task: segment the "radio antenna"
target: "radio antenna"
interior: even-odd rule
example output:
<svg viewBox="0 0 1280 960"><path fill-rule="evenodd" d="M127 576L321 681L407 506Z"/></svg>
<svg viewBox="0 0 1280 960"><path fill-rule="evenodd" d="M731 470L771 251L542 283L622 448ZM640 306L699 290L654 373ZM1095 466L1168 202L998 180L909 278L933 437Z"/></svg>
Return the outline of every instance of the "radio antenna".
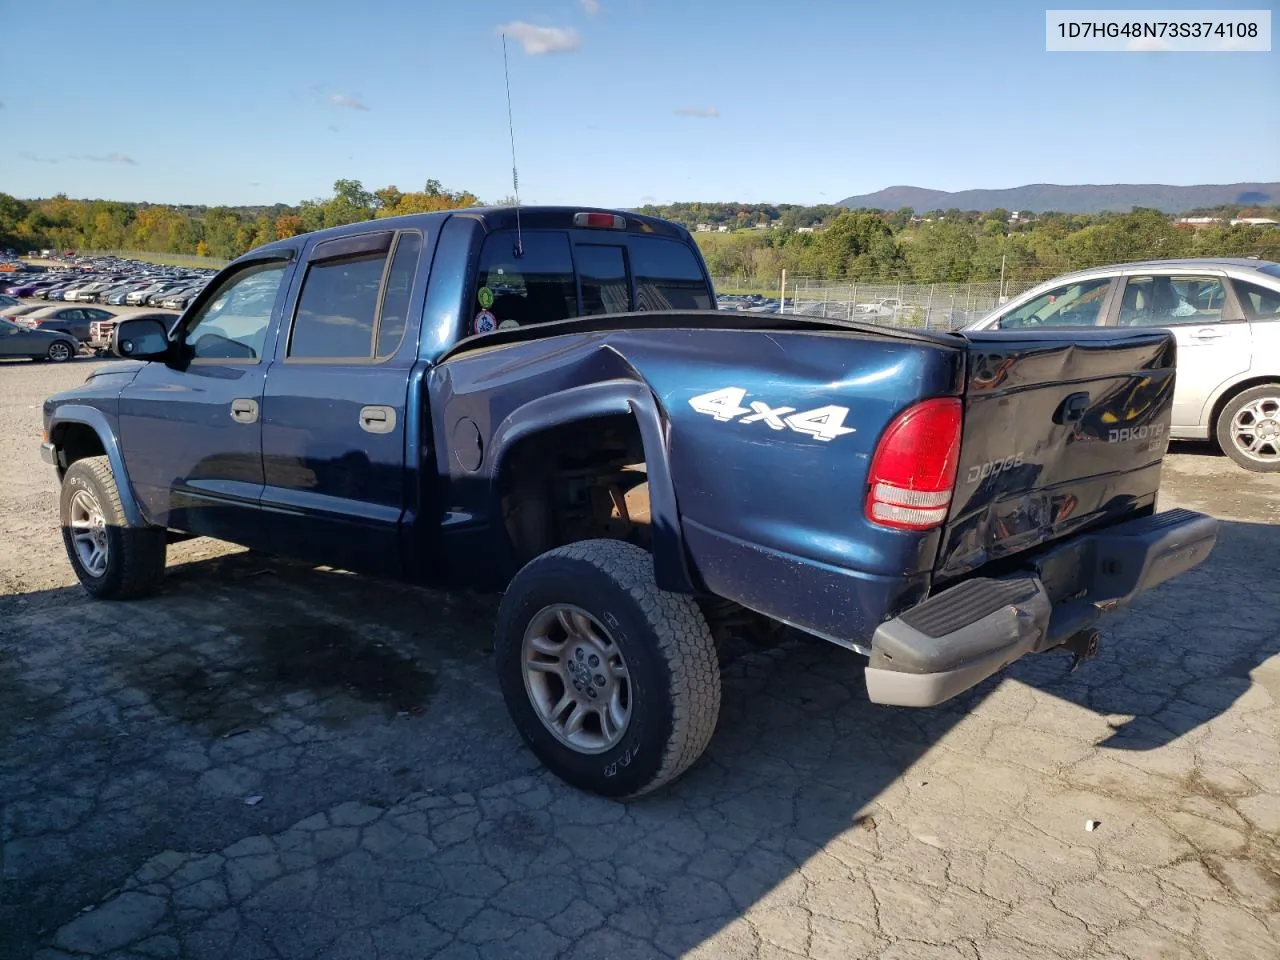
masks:
<svg viewBox="0 0 1280 960"><path fill-rule="evenodd" d="M517 258L523 257L523 251L518 178L511 95L507 48L505 31L502 35L504 70L508 111L508 120L512 159L512 172L517 231L517 236L515 254Z"/></svg>

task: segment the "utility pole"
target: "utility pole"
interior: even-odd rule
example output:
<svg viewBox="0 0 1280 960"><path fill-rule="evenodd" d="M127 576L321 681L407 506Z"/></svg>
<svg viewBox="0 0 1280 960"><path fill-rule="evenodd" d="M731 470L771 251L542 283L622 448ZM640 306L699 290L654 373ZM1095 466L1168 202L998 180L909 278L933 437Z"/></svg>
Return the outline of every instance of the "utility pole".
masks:
<svg viewBox="0 0 1280 960"><path fill-rule="evenodd" d="M780 302L780 313L785 313L786 272L787 272L785 268L782 269Z"/></svg>
<svg viewBox="0 0 1280 960"><path fill-rule="evenodd" d="M998 296L998 302L1003 302L1004 294L1005 264L1007 256L1002 254L1001 272L1000 279L1000 286Z"/></svg>

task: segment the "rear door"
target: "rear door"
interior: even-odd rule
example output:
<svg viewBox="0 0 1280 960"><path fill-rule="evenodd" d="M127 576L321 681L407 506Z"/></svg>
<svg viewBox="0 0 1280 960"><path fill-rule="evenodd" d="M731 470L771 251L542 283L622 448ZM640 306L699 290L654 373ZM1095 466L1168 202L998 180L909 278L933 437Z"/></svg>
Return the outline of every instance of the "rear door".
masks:
<svg viewBox="0 0 1280 960"><path fill-rule="evenodd" d="M85 311L81 308L68 308L57 311L51 318L44 321L41 325L42 329L67 333L79 340L86 340L88 336L88 321Z"/></svg>
<svg viewBox="0 0 1280 960"><path fill-rule="evenodd" d="M1169 433L1176 351L1169 330L1102 329L1023 332L974 331L963 334L969 342L965 392L965 418L955 490L936 573L944 581L1092 525L1117 521L1154 505Z"/></svg>
<svg viewBox="0 0 1280 960"><path fill-rule="evenodd" d="M1159 272L1125 277L1113 323L1119 327L1164 327L1173 331L1178 346L1177 379L1173 402L1171 429L1180 434L1200 432L1204 427L1210 400L1228 382L1247 372L1252 362L1253 347L1251 327L1226 284L1224 274L1209 272L1194 274Z"/></svg>
<svg viewBox="0 0 1280 960"><path fill-rule="evenodd" d="M287 521L273 524L277 551L363 572L393 574L400 572L399 526L405 505L405 429L409 371L416 361L416 335L425 287L425 271L418 271L425 238L419 230L383 230L321 242L311 249L263 397L264 507Z"/></svg>

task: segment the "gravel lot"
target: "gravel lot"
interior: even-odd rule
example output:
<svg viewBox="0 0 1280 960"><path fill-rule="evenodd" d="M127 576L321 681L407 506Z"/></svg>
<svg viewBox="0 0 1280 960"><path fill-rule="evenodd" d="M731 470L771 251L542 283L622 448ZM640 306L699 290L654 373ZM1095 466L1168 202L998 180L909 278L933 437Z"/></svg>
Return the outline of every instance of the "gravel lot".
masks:
<svg viewBox="0 0 1280 960"><path fill-rule="evenodd" d="M92 604L75 585L57 532L55 486L37 451L42 398L81 381L92 362L56 367L0 361L0 842L0 957L360 958L479 957L852 957L990 960L1052 958L1273 958L1280 954L1280 521L1280 477L1249 476L1209 450L1180 450L1168 459L1164 505L1203 508L1229 521L1211 562L1110 620L1099 659L1069 674L1065 655L1041 656L939 710L917 711L869 706L856 658L817 642L746 656L729 667L720 729L704 762L666 793L626 806L578 795L541 771L510 728L487 660L493 601L423 591L290 565L203 540L173 547L164 595L137 604Z"/></svg>

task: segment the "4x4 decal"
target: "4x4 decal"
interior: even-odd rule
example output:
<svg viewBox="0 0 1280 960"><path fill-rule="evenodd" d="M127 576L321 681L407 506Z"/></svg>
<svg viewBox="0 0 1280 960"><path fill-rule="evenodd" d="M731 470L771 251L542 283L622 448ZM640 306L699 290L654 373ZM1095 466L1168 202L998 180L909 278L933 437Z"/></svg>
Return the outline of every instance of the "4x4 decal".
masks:
<svg viewBox="0 0 1280 960"><path fill-rule="evenodd" d="M747 407L742 405L749 391L738 387L726 387L690 398L689 404L698 413L710 416L721 422L737 421L742 424L763 423L775 432L787 429L824 441L830 441L838 437L855 432L855 428L843 426L850 409L844 406L828 405L800 412L789 406L772 407L763 401L752 400Z"/></svg>

